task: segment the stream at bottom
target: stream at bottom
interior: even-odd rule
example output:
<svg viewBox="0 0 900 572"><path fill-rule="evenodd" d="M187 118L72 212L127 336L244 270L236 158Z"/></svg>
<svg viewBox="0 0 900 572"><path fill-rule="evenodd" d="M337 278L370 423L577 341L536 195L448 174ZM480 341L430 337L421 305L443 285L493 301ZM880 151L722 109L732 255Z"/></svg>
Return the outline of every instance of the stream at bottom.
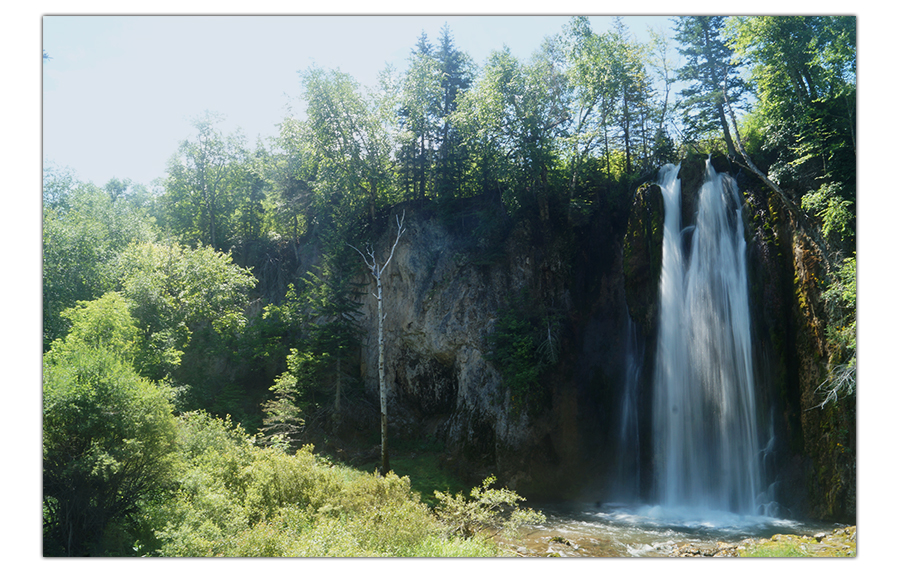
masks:
<svg viewBox="0 0 900 572"><path fill-rule="evenodd" d="M527 556L656 557L672 556L676 547L690 543L699 548L716 547L717 542L735 543L748 538L768 538L776 534L813 535L822 532L830 532L838 524L801 522L765 516L750 516L718 511L700 511L692 509L641 505L559 503L531 507L542 512L548 518L542 526L522 528L518 537L502 542L511 552Z"/></svg>

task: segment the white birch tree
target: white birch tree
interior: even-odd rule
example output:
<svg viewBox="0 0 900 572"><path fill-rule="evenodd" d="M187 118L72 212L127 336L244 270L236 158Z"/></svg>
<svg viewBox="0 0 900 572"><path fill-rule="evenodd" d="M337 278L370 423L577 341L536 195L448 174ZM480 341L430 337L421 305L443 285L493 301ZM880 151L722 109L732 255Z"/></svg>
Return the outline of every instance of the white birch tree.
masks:
<svg viewBox="0 0 900 572"><path fill-rule="evenodd" d="M387 391L384 370L384 330L383 326L385 317L384 311L382 274L391 261L400 238L405 231L403 224L405 217L405 210L402 216L396 217L397 227L397 235L386 260L383 264L379 265L372 244L367 245L365 254L351 245L350 246L359 253L375 280L377 292L372 295L377 299L378 319L378 367L381 420L381 474L387 474L390 470L387 436Z"/></svg>

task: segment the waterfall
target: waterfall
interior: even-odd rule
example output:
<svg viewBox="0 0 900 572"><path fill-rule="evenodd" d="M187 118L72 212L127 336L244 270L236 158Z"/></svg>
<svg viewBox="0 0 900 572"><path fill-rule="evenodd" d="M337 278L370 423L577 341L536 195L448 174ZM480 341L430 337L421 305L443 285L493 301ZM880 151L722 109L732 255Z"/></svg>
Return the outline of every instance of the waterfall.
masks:
<svg viewBox="0 0 900 572"><path fill-rule="evenodd" d="M618 441L618 458L617 493L620 501L633 501L640 497L641 466L640 425L640 387L644 358L644 348L642 338L639 334L638 327L626 312L627 317L626 340L624 358L625 381L621 400Z"/></svg>
<svg viewBox="0 0 900 572"><path fill-rule="evenodd" d="M762 489L751 348L746 250L739 192L732 178L716 172L707 160L705 180L699 194L696 224L684 230L690 240L686 242L681 225L681 186L678 166L668 165L661 169L659 183L663 193L665 210L662 266L659 294L660 318L654 380L653 414L654 469L660 505L728 511L741 514L757 514L757 495Z"/></svg>

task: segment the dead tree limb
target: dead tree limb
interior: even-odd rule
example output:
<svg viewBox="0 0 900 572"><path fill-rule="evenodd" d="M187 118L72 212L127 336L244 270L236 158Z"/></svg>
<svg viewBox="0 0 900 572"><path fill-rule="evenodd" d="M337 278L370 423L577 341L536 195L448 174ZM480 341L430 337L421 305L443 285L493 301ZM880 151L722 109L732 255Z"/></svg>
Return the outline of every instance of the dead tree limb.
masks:
<svg viewBox="0 0 900 572"><path fill-rule="evenodd" d="M743 146L735 114L727 96L726 84L723 78L723 90L724 101L733 124L737 147L744 161L743 166L759 177L764 183L778 195L784 205L793 216L801 230L815 243L821 253L828 272L832 272L834 267L833 255L825 242L814 227L810 223L807 216L786 193L754 164ZM727 66L724 73L727 77Z"/></svg>

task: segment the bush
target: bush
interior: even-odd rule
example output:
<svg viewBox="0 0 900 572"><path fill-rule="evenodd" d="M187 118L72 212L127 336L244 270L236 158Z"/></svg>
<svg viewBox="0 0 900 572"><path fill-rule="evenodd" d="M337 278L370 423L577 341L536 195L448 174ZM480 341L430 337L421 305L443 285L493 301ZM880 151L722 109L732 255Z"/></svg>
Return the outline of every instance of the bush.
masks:
<svg viewBox="0 0 900 572"><path fill-rule="evenodd" d="M505 488L499 489L491 488L496 481L496 477L492 476L485 479L480 487L473 488L468 500L461 494L451 495L434 491L440 503L436 509L437 515L445 524L451 534L460 535L464 538L470 538L483 531L491 530L495 534L502 532L514 532L521 526L528 524L539 524L545 521L544 514L530 509L519 508L519 502L526 500L514 492Z"/></svg>
<svg viewBox="0 0 900 572"><path fill-rule="evenodd" d="M543 375L559 358L558 324L541 305L531 298L527 290L522 290L511 297L500 313L493 331L489 333L486 340L490 348L488 358L496 365L502 376L503 382L510 390L515 404L537 407L547 403L541 381Z"/></svg>
<svg viewBox="0 0 900 572"><path fill-rule="evenodd" d="M172 413L172 391L140 377L130 366L135 329L123 300L116 295L108 295L96 301L81 304L66 315L74 322L70 332L64 339L54 341L51 349L44 357L43 388L43 451L44 555L120 555L132 552L128 530L140 525L139 512L144 504L154 502L173 483L176 421Z"/></svg>
<svg viewBox="0 0 900 572"><path fill-rule="evenodd" d="M409 479L390 473L384 477L330 464L314 455L310 445L290 455L278 447L259 448L241 428L203 413L188 413L179 419L179 443L182 453L179 494L159 510L155 518L168 524L158 534L161 543L160 556L316 556L483 556L496 554L496 547L485 539L451 538L427 506L411 488Z"/></svg>

